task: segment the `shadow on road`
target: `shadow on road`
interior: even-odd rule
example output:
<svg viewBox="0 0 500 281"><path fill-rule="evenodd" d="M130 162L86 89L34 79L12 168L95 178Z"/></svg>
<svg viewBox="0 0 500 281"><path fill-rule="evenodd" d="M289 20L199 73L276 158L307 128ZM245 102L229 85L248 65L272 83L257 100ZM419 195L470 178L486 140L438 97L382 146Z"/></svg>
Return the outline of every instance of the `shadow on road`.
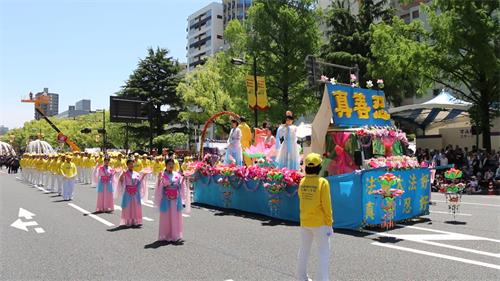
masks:
<svg viewBox="0 0 500 281"><path fill-rule="evenodd" d="M399 242L403 241L405 240L393 237L387 237L383 236L385 237L379 237L372 239L373 241L383 243L391 243L395 244Z"/></svg>
<svg viewBox="0 0 500 281"><path fill-rule="evenodd" d="M156 249L161 247L170 245L173 246L180 246L184 245L184 240L174 241L159 241L159 240L152 243L148 244L144 246L144 249Z"/></svg>
<svg viewBox="0 0 500 281"><path fill-rule="evenodd" d="M134 226L121 225L114 228L108 229L106 230L109 232L113 232L129 229L141 229L142 227L142 225Z"/></svg>
<svg viewBox="0 0 500 281"><path fill-rule="evenodd" d="M59 199L61 200L51 201L54 203L56 203L67 202L71 200Z"/></svg>
<svg viewBox="0 0 500 281"><path fill-rule="evenodd" d="M466 225L467 223L468 222L456 221L444 221L444 223L454 225Z"/></svg>
<svg viewBox="0 0 500 281"><path fill-rule="evenodd" d="M299 226L299 223L297 222L290 221L277 219L262 215L241 211L240 210L226 209L212 206L198 203L192 203L192 208L199 209L203 208L215 214L213 216L234 216L261 221L263 226L275 226L279 225L290 226Z"/></svg>

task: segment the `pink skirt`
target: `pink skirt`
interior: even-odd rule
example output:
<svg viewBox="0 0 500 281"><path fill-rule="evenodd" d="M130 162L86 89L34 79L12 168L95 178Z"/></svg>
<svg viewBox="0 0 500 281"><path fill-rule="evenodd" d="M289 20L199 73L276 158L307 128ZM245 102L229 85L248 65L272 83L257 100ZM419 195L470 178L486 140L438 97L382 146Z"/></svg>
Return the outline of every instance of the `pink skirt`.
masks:
<svg viewBox="0 0 500 281"><path fill-rule="evenodd" d="M140 203L135 198L129 202L128 203L127 207L122 209L121 216L121 220L120 225L141 225L142 223L142 207Z"/></svg>
<svg viewBox="0 0 500 281"><path fill-rule="evenodd" d="M97 198L96 211L100 212L104 211L104 212L108 211L112 211L114 210L114 206L113 193L108 191L106 186L104 186L104 191L102 192L98 192Z"/></svg>
<svg viewBox="0 0 500 281"><path fill-rule="evenodd" d="M173 199L170 203L170 209L166 212L160 212L159 223L159 232L158 241L174 241L182 239L183 226L183 222L182 211L178 211L176 202Z"/></svg>

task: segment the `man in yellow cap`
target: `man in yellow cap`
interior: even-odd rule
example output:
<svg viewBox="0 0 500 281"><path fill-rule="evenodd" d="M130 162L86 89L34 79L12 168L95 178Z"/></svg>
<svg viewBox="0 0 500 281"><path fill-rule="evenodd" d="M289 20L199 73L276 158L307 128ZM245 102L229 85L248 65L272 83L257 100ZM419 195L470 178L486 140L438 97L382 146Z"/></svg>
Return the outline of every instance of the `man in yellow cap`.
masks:
<svg viewBox="0 0 500 281"><path fill-rule="evenodd" d="M332 226L333 222L331 200L329 181L319 176L321 169L322 158L319 154L311 153L306 156L304 163L306 175L301 181L299 186L298 193L300 204L300 224L301 246L298 257L298 280L309 280L307 273L307 265L313 240L316 239L318 246L318 266L317 275L315 280L329 280L329 275L328 267L330 254L330 238L333 234Z"/></svg>
<svg viewBox="0 0 500 281"><path fill-rule="evenodd" d="M75 180L77 176L77 169L76 165L72 162L72 156L69 155L65 157L66 162L63 163L60 168L60 171L63 177L64 177L63 182L63 193L62 195L64 200L68 201L73 199Z"/></svg>

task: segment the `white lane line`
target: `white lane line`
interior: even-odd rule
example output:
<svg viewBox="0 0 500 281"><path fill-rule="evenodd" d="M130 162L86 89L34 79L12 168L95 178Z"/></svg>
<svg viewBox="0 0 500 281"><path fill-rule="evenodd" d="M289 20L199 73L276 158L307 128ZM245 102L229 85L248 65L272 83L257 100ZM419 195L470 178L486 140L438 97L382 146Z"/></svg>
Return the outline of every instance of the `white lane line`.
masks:
<svg viewBox="0 0 500 281"><path fill-rule="evenodd" d="M432 232L447 234L458 235L466 236L474 238L476 240L480 240L489 241L493 242L500 243L500 240L483 237L471 235L462 234L453 232L439 230L427 228L420 227L414 226L409 226L398 224L397 225L397 226L414 229L427 231Z"/></svg>
<svg viewBox="0 0 500 281"><path fill-rule="evenodd" d="M121 211L122 210L121 206L115 205L114 206L115 210L120 210Z"/></svg>
<svg viewBox="0 0 500 281"><path fill-rule="evenodd" d="M144 202L142 202L142 205L152 208L154 208L154 205Z"/></svg>
<svg viewBox="0 0 500 281"><path fill-rule="evenodd" d="M496 204L487 204L479 203L465 202L461 201L460 204L476 205L481 206L498 207L500 207L500 205ZM431 200L434 202L446 203L446 201L438 200Z"/></svg>
<svg viewBox="0 0 500 281"><path fill-rule="evenodd" d="M0 173L6 174L8 173L4 171L0 171Z"/></svg>
<svg viewBox="0 0 500 281"><path fill-rule="evenodd" d="M190 215L186 214L183 213L182 216L185 217L190 217Z"/></svg>
<svg viewBox="0 0 500 281"><path fill-rule="evenodd" d="M148 217L143 216L143 219L146 221L153 222L154 220Z"/></svg>
<svg viewBox="0 0 500 281"><path fill-rule="evenodd" d="M106 225L107 226L114 226L114 224L100 217L95 215L84 209L72 203L68 203L68 205L83 213L96 220Z"/></svg>
<svg viewBox="0 0 500 281"><path fill-rule="evenodd" d="M500 253L495 254L495 253L488 252L467 248L456 246L441 243L429 241L427 241L422 240L417 242L421 243L436 246L441 247L472 253L482 255L489 256L497 258L500 258Z"/></svg>
<svg viewBox="0 0 500 281"><path fill-rule="evenodd" d="M500 254L488 252L467 248L429 241L427 240L450 241L477 241L476 237L472 236L465 235L441 234L414 234L416 235L408 234L399 234L381 233L370 231L364 231L372 234L381 236L397 238L398 239L403 239L409 241L441 247L461 251L498 258L500 258Z"/></svg>
<svg viewBox="0 0 500 281"><path fill-rule="evenodd" d="M424 255L436 257L455 261L486 267L495 269L500 270L500 265L491 264L468 259L461 258L442 254L415 249L399 246L388 244L387 243L373 242L372 245L395 249Z"/></svg>
<svg viewBox="0 0 500 281"><path fill-rule="evenodd" d="M449 212L437 211L430 211L430 213L434 213L443 214L451 215L453 214ZM467 216L472 216L472 214L458 213L454 214L456 215Z"/></svg>
<svg viewBox="0 0 500 281"><path fill-rule="evenodd" d="M37 234L45 233L44 229L39 227L35 228L34 229Z"/></svg>
<svg viewBox="0 0 500 281"><path fill-rule="evenodd" d="M45 189L44 188L37 185L35 185L35 188L39 189L39 190L44 192L45 193L51 193Z"/></svg>

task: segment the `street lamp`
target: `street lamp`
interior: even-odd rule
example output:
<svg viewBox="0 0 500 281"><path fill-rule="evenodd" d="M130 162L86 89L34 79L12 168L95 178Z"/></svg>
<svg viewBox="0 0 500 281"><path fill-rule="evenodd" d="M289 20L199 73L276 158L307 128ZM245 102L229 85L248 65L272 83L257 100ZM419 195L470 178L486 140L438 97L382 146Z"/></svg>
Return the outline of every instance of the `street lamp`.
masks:
<svg viewBox="0 0 500 281"><path fill-rule="evenodd" d="M258 125L258 116L257 101L258 93L257 74L257 60L255 54L253 57L253 67L254 87L255 101L254 112L255 126L257 129ZM231 58L231 63L235 65L243 65L248 64L245 60L237 58Z"/></svg>

